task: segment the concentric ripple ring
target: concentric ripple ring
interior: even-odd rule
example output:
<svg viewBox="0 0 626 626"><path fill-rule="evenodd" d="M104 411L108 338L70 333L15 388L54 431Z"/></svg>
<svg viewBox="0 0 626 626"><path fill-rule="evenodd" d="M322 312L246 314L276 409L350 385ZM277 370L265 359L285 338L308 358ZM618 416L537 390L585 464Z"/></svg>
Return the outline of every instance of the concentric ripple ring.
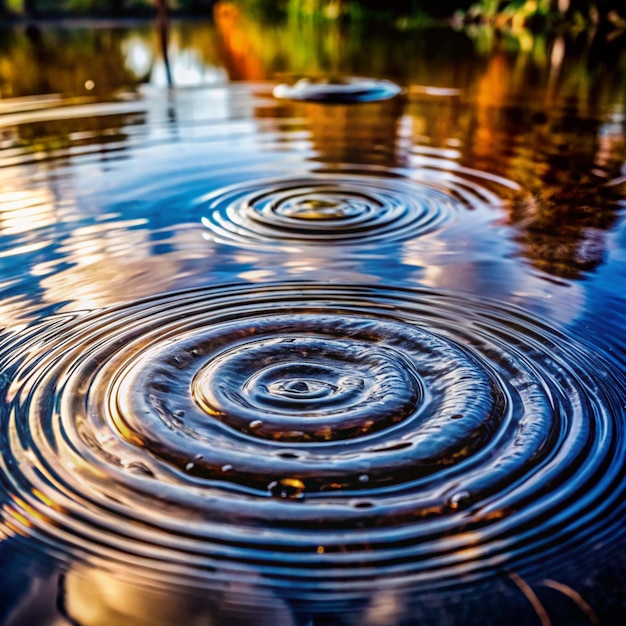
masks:
<svg viewBox="0 0 626 626"><path fill-rule="evenodd" d="M583 340L560 333L518 309L456 293L304 283L229 285L172 293L88 314L59 316L4 339L0 349L2 388L0 487L2 532L42 542L61 557L131 564L148 575L200 579L209 585L250 576L250 562L267 585L316 593L348 593L405 580L429 588L480 578L499 567L543 568L566 561L588 543L610 536L614 546L623 543L625 384L619 366ZM609 556L592 550L582 553L587 560Z"/></svg>
<svg viewBox="0 0 626 626"><path fill-rule="evenodd" d="M421 171L419 180L364 171L356 173L321 173L304 177L251 179L214 191L199 198L196 204L209 237L223 243L274 247L289 244L318 244L326 242L336 245L360 245L397 241L421 236L441 228L459 212L491 206L499 206L504 202L483 183L488 182L511 187L512 183L503 179L485 181L479 172L461 169L454 173L433 168Z"/></svg>

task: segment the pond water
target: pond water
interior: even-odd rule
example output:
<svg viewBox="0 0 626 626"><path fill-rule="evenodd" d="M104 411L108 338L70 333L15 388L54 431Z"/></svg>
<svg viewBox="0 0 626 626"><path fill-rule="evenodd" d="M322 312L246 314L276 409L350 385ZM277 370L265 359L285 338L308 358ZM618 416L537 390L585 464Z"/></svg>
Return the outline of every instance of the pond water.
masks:
<svg viewBox="0 0 626 626"><path fill-rule="evenodd" d="M172 24L166 65L152 24L44 24L0 29L0 451L0 621L4 624L271 624L275 625L512 624L621 624L625 607L626 221L626 47L623 37L591 33L570 36L494 35L490 30L404 30L301 23L261 26L226 6L214 23Z"/></svg>

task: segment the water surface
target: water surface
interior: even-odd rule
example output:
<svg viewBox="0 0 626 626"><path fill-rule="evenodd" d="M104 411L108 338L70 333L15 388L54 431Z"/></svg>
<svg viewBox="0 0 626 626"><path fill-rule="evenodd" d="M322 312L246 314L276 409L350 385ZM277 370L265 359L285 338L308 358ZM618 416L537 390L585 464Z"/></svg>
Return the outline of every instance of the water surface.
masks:
<svg viewBox="0 0 626 626"><path fill-rule="evenodd" d="M489 41L486 33L378 31L257 25L233 11L220 14L214 25L174 24L169 41L171 86L151 27L43 26L2 31L0 75L0 361L2 372L0 495L1 619L6 624L502 624L619 624L624 602L624 415L626 408L626 224L626 78L621 38L515 36Z"/></svg>

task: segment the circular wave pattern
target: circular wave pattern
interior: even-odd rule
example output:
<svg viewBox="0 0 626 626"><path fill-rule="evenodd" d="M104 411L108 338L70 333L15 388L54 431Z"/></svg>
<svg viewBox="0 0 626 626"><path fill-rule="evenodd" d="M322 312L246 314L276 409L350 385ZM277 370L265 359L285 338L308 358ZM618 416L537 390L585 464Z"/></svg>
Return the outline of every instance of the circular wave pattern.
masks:
<svg viewBox="0 0 626 626"><path fill-rule="evenodd" d="M281 84L274 88L273 95L277 98L308 102L314 102L332 104L348 104L381 101L396 97L402 93L402 88L389 80L357 77L343 77L335 79L302 79L291 85Z"/></svg>
<svg viewBox="0 0 626 626"><path fill-rule="evenodd" d="M317 244L324 242L342 245L357 245L406 239L426 234L441 227L459 211L477 209L501 203L494 193L481 185L480 177L473 178L466 172L455 174L433 170L423 172L421 181L370 174L343 174L331 173L299 178L279 178L247 181L222 188L197 200L203 223L212 238L224 243L264 245L272 246L290 244Z"/></svg>
<svg viewBox="0 0 626 626"><path fill-rule="evenodd" d="M623 535L624 437L620 420L626 401L624 382L609 360L519 311L466 296L430 291L283 283L263 286L233 285L176 293L77 317L57 318L5 341L0 354L3 376L1 488L3 500L2 531L37 538L67 557L131 563L162 578L167 573L212 584L249 577L262 584L322 593L349 593L400 580L431 587L460 584L512 563L536 569L563 560L581 542Z"/></svg>

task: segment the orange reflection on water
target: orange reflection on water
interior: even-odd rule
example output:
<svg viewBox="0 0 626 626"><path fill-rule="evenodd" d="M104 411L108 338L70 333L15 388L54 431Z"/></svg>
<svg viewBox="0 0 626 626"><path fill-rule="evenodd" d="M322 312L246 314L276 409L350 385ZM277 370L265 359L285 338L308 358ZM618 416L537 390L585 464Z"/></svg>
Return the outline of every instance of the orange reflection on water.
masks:
<svg viewBox="0 0 626 626"><path fill-rule="evenodd" d="M253 41L251 32L246 27L243 16L235 4L228 2L218 2L214 9L214 17L221 41L221 52L222 60L228 71L231 80L257 80L265 77L265 69L262 62L255 49L259 42Z"/></svg>

